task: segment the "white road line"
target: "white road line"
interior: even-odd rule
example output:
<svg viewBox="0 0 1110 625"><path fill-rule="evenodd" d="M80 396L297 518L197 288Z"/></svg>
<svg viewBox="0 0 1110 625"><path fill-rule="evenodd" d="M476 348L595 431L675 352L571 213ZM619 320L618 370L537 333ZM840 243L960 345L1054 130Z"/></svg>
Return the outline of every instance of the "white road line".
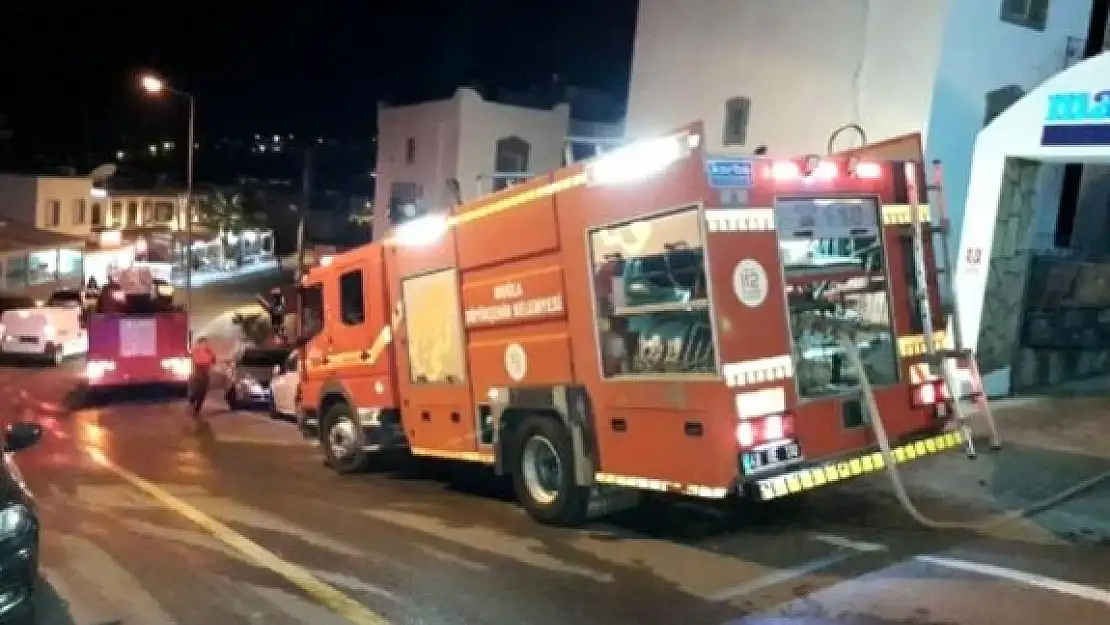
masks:
<svg viewBox="0 0 1110 625"><path fill-rule="evenodd" d="M1094 587L1000 566L939 556L920 555L915 557L916 561L942 567L1016 582L1030 586L1103 604L1110 606L1110 591Z"/></svg>
<svg viewBox="0 0 1110 625"><path fill-rule="evenodd" d="M853 540L843 536L823 534L814 534L809 537L812 540L820 542L843 549L847 549L865 553L888 551L888 547L878 543L873 543Z"/></svg>
<svg viewBox="0 0 1110 625"><path fill-rule="evenodd" d="M795 579L818 572L859 556L859 552L843 551L832 555L815 559L808 562L791 567L782 569L740 585L718 591L708 598L713 601L726 601L754 593L769 588L780 585Z"/></svg>

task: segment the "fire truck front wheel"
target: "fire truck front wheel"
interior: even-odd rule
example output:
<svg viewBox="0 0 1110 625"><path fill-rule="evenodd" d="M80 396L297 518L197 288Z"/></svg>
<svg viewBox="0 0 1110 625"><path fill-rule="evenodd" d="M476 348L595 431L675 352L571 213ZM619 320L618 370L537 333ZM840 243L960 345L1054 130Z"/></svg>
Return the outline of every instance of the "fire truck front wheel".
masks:
<svg viewBox="0 0 1110 625"><path fill-rule="evenodd" d="M327 465L338 473L352 473L364 470L370 465L370 454L363 450L361 439L355 422L347 405L341 402L327 409L321 424L321 439Z"/></svg>
<svg viewBox="0 0 1110 625"><path fill-rule="evenodd" d="M518 499L529 515L540 522L553 525L572 526L579 525L585 520L589 502L589 489L577 486L574 479L574 458L571 437L566 428L555 419L544 416L528 416L517 428L516 442L513 448L513 485Z"/></svg>

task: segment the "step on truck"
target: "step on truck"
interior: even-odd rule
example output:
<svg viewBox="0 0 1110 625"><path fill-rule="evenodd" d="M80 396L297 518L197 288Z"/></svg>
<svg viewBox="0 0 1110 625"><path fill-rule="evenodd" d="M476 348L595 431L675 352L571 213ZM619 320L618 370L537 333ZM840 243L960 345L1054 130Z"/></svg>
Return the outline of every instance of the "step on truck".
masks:
<svg viewBox="0 0 1110 625"><path fill-rule="evenodd" d="M680 131L625 147L486 197L396 225L385 239L326 259L303 278L299 308L303 361L298 422L306 436L318 437L328 465L340 472L360 470L384 451L407 450L416 456L486 464L511 478L522 506L541 523L575 524L606 509L609 494L653 490L718 501L735 495L768 501L882 470L885 462L869 424L877 405L897 463L963 446L966 431L952 427L944 385L925 360L946 341L943 329L922 333L922 306L939 313L932 236L915 236L930 228L929 190L906 177L924 176L922 162L866 162L857 157L717 157L702 151L700 123Z"/></svg>
<svg viewBox="0 0 1110 625"><path fill-rule="evenodd" d="M192 371L189 350L188 314L173 301L174 290L171 284L153 277L147 268L129 268L114 272L108 284L101 289L88 322L88 350L85 372L85 391L91 399L110 391L124 388L153 387L168 389L177 395L184 395Z"/></svg>

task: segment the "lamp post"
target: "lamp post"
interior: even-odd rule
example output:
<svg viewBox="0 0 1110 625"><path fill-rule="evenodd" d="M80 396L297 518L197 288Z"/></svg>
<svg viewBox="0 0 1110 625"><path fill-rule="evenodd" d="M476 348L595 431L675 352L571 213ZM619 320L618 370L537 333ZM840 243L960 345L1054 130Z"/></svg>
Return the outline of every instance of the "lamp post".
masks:
<svg viewBox="0 0 1110 625"><path fill-rule="evenodd" d="M192 197L195 144L195 97L190 93L173 88L162 79L154 75L148 74L141 77L141 86L145 92L156 95L166 93L183 98L188 102L187 158L186 171L185 214L186 222L185 269L186 314L190 327L190 338L192 334L191 324L192 302L192 275L193 261L192 257L193 213Z"/></svg>

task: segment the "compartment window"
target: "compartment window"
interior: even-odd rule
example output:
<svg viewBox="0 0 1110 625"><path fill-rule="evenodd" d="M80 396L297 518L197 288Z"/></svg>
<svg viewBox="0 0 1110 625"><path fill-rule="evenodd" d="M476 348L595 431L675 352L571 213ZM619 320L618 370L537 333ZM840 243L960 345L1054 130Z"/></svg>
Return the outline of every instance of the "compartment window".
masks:
<svg viewBox="0 0 1110 625"><path fill-rule="evenodd" d="M697 206L680 211L591 231L589 237L603 375L607 377L714 374L718 371L715 344L710 319L703 236Z"/></svg>
<svg viewBox="0 0 1110 625"><path fill-rule="evenodd" d="M857 343L867 376L874 386L897 383L899 375L879 207L875 199L849 199L780 198L776 203L776 225L784 274L799 397L815 398L855 393L860 390L860 373L851 366L839 343L837 326L848 322L855 328Z"/></svg>
<svg viewBox="0 0 1110 625"><path fill-rule="evenodd" d="M324 307L323 288L321 284L312 284L302 288L300 292L301 335L305 338L312 338L323 329L324 321Z"/></svg>
<svg viewBox="0 0 1110 625"><path fill-rule="evenodd" d="M456 270L444 269L433 273L407 278L402 282L402 296L405 314L407 345L412 384L460 384L465 382L466 374L465 346L461 315L445 313L445 311L460 311L458 280Z"/></svg>

